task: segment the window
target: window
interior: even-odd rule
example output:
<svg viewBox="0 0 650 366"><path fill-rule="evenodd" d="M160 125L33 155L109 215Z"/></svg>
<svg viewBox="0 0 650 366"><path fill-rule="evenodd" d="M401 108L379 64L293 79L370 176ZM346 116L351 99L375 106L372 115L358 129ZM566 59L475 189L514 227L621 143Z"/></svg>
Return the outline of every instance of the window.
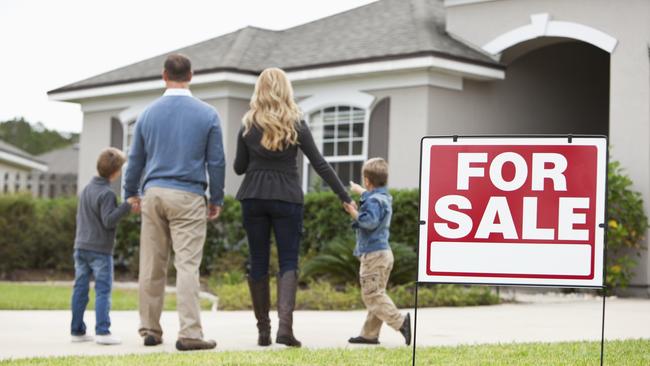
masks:
<svg viewBox="0 0 650 366"><path fill-rule="evenodd" d="M347 185L350 180L357 182L361 181L361 168L364 161L367 157L367 141L366 114L365 110L354 106L339 105L324 108L314 111L308 115L308 121L317 146L325 158L333 168L343 183ZM326 188L325 184L311 167L307 159L305 159L303 185L305 190L319 189Z"/></svg>
<svg viewBox="0 0 650 366"><path fill-rule="evenodd" d="M133 138L136 123L136 119L131 119L126 124L126 126L123 125L123 136L122 134L123 139L122 143L123 147L123 152L128 156ZM119 187L123 187L124 183L126 169L128 165L128 159L122 167L122 174L120 178L120 182ZM120 188L119 193L120 197L124 198L124 191Z"/></svg>
<svg viewBox="0 0 650 366"><path fill-rule="evenodd" d="M131 144L133 140L133 136L135 128L136 121L135 119L127 123L127 133L126 138L123 142L123 150L127 155L130 148Z"/></svg>

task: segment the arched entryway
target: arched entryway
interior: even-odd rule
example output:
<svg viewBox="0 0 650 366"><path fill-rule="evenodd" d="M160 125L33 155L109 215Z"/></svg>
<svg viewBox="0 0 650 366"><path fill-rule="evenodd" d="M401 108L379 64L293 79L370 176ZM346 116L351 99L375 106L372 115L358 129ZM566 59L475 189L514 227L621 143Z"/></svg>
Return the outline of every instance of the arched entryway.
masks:
<svg viewBox="0 0 650 366"><path fill-rule="evenodd" d="M504 51L501 60L507 65L506 80L493 83L490 87L493 98L506 129L510 133L579 134L598 134L609 135L609 106L610 54L600 48L584 42L563 38L548 37L535 39L518 44Z"/></svg>

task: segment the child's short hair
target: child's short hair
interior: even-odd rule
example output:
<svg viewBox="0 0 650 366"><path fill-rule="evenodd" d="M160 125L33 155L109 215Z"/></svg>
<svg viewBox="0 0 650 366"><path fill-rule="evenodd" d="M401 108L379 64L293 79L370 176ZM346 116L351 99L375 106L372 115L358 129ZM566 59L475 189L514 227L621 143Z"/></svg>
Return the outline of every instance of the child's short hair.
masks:
<svg viewBox="0 0 650 366"><path fill-rule="evenodd" d="M100 176L107 179L113 175L116 172L120 170L126 161L126 157L124 153L120 150L116 148L110 147L103 150L100 154L97 161L97 171Z"/></svg>
<svg viewBox="0 0 650 366"><path fill-rule="evenodd" d="M368 179L371 184L376 187L382 187L387 184L388 174L388 164L383 158L377 157L378 158L373 158L366 161L363 166L362 171L363 176Z"/></svg>

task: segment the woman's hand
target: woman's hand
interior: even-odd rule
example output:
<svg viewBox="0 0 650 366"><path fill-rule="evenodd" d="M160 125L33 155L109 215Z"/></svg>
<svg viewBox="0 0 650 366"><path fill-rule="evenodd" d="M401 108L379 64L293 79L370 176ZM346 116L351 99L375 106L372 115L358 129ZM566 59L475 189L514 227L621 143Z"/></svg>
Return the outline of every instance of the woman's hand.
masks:
<svg viewBox="0 0 650 366"><path fill-rule="evenodd" d="M350 181L350 189L353 193L360 194L364 193L367 190L364 188L360 185L352 181Z"/></svg>

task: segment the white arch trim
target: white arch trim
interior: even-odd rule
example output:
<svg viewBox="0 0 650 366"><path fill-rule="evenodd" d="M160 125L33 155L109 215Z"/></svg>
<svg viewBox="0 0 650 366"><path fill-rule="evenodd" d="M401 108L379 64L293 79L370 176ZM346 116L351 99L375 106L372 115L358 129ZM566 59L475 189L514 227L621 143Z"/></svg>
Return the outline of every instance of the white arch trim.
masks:
<svg viewBox="0 0 650 366"><path fill-rule="evenodd" d="M582 24L571 22L550 20L550 15L546 13L531 15L531 23L527 25L514 29L497 37L483 46L482 49L490 54L495 55L499 54L505 50L519 43L540 37L562 37L576 39L593 45L600 48L609 53L612 53L617 44L617 39L603 32L591 27Z"/></svg>
<svg viewBox="0 0 650 366"><path fill-rule="evenodd" d="M369 94L358 91L345 91L327 90L329 91L324 91L300 101L298 104L303 112L308 113L324 106L343 105L351 105L368 110L374 101L375 97Z"/></svg>

